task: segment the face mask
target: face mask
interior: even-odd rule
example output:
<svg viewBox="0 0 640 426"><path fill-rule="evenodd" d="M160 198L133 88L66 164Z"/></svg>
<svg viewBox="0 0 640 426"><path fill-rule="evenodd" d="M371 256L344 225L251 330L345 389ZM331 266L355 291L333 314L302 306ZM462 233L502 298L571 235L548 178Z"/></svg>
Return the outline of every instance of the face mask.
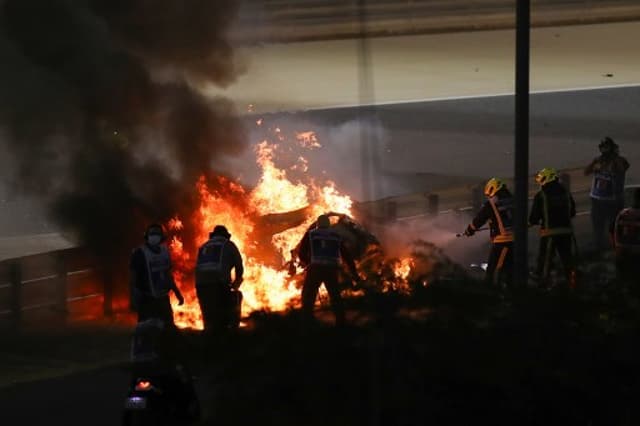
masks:
<svg viewBox="0 0 640 426"><path fill-rule="evenodd" d="M155 246L160 244L162 237L159 235L150 235L147 240L149 245Z"/></svg>

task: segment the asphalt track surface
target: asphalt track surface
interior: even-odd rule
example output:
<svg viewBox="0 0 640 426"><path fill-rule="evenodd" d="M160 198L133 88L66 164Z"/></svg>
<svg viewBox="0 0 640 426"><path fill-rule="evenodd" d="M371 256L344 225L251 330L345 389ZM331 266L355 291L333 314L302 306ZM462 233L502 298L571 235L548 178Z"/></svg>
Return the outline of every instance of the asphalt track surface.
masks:
<svg viewBox="0 0 640 426"><path fill-rule="evenodd" d="M2 425L11 426L79 425L108 426L118 425L128 384L128 374L123 367L112 367L38 382L19 384L8 388L0 389L0 421Z"/></svg>

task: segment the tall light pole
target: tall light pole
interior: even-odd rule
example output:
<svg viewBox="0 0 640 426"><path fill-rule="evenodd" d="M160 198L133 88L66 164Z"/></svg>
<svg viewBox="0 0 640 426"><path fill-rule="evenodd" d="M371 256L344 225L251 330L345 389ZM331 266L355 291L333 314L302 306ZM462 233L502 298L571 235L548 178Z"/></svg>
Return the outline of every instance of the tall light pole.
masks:
<svg viewBox="0 0 640 426"><path fill-rule="evenodd" d="M521 288L527 285L528 279L528 190L529 168L529 112L530 68L530 0L516 0L516 41L515 100L515 168L514 172L515 184L514 255L514 284Z"/></svg>
<svg viewBox="0 0 640 426"><path fill-rule="evenodd" d="M368 202L372 196L372 177L371 157L372 153L371 146L371 139L372 135L369 126L367 126L367 120L370 114L369 110L373 104L374 92L372 71L370 43L367 32L367 0L358 0L358 16L360 36L358 40L357 52L358 56L358 91L359 105L358 120L359 120L361 168L362 172L362 201Z"/></svg>

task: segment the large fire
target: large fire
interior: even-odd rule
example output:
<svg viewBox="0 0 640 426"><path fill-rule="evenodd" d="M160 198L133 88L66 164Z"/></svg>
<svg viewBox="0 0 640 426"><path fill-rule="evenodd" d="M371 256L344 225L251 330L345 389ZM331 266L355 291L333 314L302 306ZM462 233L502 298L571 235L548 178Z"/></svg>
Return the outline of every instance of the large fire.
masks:
<svg viewBox="0 0 640 426"><path fill-rule="evenodd" d="M229 230L234 241L243 255L245 266L244 282L241 288L244 296L242 311L247 314L257 310L280 311L299 304L299 290L295 285L295 281L282 266L290 257L290 252L297 244L310 224L321 214L329 211L352 216L352 200L338 191L333 183L328 181L319 186L312 180L292 182L284 169L278 168L275 163L275 154L279 147L277 144L264 141L256 145L257 162L261 170L261 176L256 187L250 191L238 184L220 176L211 184L203 175L196 184L199 205L191 217L183 218L176 217L167 224L173 235L169 245L174 263L174 279L186 298L184 306L173 306L176 325L183 328L203 329L203 322L193 284L193 272L196 255L185 250L183 233L186 223L196 231L192 247L197 247L204 243L215 225L224 224ZM296 226L273 235L270 244L281 257L280 265L275 265L258 254L263 250L257 245L265 243L255 239L260 234L261 218L270 214L297 211L303 211L303 221ZM300 146L310 149L320 147L313 133L307 132L297 136ZM280 129L276 129L278 140L284 142Z"/></svg>

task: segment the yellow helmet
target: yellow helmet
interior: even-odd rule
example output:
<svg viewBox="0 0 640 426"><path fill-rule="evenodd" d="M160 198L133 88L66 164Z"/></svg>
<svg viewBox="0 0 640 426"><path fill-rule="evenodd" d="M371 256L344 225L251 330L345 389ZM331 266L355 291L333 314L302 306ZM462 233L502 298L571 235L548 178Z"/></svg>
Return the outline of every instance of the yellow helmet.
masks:
<svg viewBox="0 0 640 426"><path fill-rule="evenodd" d="M501 189L505 188L506 184L499 179L494 177L489 180L486 184L484 190L484 194L488 197L492 197Z"/></svg>
<svg viewBox="0 0 640 426"><path fill-rule="evenodd" d="M539 185L543 186L549 183L558 179L557 171L553 168L543 168L535 175L535 180Z"/></svg>

